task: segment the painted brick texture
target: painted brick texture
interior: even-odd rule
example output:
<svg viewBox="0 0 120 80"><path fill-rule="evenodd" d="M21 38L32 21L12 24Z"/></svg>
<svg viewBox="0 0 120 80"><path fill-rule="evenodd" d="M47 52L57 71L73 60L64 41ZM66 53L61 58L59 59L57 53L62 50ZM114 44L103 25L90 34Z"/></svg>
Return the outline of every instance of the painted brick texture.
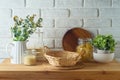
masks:
<svg viewBox="0 0 120 80"><path fill-rule="evenodd" d="M83 3L83 0L75 0L77 1L71 0L56 0L55 3L55 7L60 8L78 8L82 7Z"/></svg>
<svg viewBox="0 0 120 80"><path fill-rule="evenodd" d="M93 8L97 8L95 7L100 8L107 8L111 7L112 3L112 0L84 0L85 2L85 7Z"/></svg>
<svg viewBox="0 0 120 80"><path fill-rule="evenodd" d="M13 16L17 15L18 16L23 18L28 15L36 14L38 16L36 17L41 17L43 18L43 22L42 24L44 28L44 42L45 46L47 46L53 49L62 49L62 39L65 33L70 29L76 27L81 27L85 29L90 31L91 33L95 35L100 34L112 34L118 42L119 43L120 43L120 0L1 0L0 5L0 53L5 53L5 46L7 43L12 41L11 37L10 28L12 26L13 22ZM38 37L37 34L33 34L30 39L31 42L34 43ZM120 44L118 44L117 45L117 49L116 50L120 50L118 49L120 45ZM117 54L118 51L116 51ZM34 44L29 44L32 45ZM4 42L4 46L3 44Z"/></svg>

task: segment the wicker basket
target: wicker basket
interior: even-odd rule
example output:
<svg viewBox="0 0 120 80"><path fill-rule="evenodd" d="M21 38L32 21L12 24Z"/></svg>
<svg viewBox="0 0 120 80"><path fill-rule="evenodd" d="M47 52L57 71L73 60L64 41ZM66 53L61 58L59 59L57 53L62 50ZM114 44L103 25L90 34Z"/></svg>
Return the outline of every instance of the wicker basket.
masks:
<svg viewBox="0 0 120 80"><path fill-rule="evenodd" d="M51 65L56 66L73 66L79 61L81 57L78 53L66 51L48 51L45 55L46 58Z"/></svg>

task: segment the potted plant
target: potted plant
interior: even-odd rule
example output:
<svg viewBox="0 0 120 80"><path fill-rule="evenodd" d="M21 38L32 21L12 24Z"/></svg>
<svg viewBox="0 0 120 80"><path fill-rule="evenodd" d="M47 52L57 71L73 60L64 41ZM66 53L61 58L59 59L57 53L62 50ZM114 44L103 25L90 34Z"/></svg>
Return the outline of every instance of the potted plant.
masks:
<svg viewBox="0 0 120 80"><path fill-rule="evenodd" d="M92 43L97 52L95 53L94 51L93 56L94 60L98 62L103 62L104 63L112 61L114 57L114 52L116 43L115 40L112 35L98 35L93 39Z"/></svg>
<svg viewBox="0 0 120 80"><path fill-rule="evenodd" d="M26 42L32 33L33 34L36 30L38 28L43 26L41 26L42 18L40 18L36 21L34 21L35 15L30 16L29 14L25 19L19 18L18 16L14 16L13 20L14 18L14 24L11 28L11 32L13 37L13 42L8 44L7 46L10 44L13 46L11 52L12 57L11 62L11 63L16 64L21 64L22 63L23 55L25 54L23 54L26 49Z"/></svg>

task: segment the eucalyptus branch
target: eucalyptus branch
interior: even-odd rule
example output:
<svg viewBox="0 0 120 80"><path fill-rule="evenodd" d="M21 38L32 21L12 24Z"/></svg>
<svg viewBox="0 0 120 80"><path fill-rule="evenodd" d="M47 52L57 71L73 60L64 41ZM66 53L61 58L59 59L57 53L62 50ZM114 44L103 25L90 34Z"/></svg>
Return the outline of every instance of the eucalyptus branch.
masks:
<svg viewBox="0 0 120 80"><path fill-rule="evenodd" d="M28 17L27 15L25 19L24 19L17 17L19 16L14 16L13 21L14 19L14 25L15 26L11 27L11 31L13 35L13 40L16 41L24 41L28 39L28 37L31 37L29 36L35 32L37 27L43 27L41 26L42 18L39 18L36 22L34 21L35 15L30 16L29 14Z"/></svg>

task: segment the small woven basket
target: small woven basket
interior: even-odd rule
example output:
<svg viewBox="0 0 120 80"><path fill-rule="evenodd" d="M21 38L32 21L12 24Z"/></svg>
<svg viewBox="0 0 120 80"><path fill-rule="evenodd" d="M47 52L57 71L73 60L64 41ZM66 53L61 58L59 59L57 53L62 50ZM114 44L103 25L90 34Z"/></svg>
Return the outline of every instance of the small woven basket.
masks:
<svg viewBox="0 0 120 80"><path fill-rule="evenodd" d="M51 65L56 66L73 66L79 61L81 57L78 53L66 51L48 51L45 55L46 58Z"/></svg>

